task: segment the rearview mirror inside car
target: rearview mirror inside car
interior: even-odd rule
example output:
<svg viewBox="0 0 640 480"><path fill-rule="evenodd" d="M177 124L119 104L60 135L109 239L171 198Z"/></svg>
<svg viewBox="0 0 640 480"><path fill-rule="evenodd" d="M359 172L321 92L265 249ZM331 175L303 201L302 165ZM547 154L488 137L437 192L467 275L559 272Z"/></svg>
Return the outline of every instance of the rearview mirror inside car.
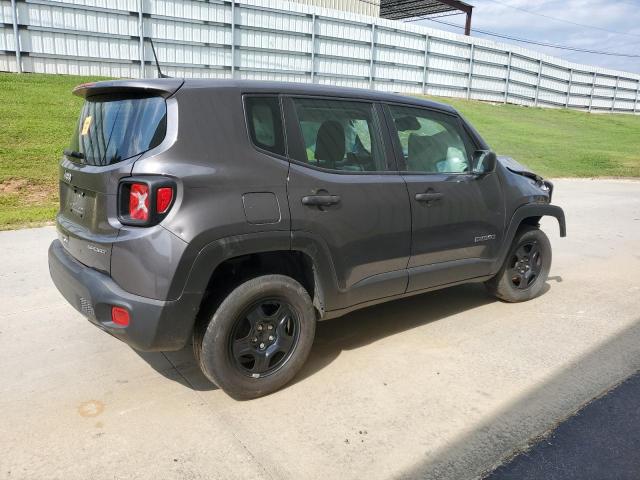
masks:
<svg viewBox="0 0 640 480"><path fill-rule="evenodd" d="M494 171L496 166L497 160L497 156L493 151L487 150L478 150L474 152L473 159L472 172L476 174L486 174Z"/></svg>

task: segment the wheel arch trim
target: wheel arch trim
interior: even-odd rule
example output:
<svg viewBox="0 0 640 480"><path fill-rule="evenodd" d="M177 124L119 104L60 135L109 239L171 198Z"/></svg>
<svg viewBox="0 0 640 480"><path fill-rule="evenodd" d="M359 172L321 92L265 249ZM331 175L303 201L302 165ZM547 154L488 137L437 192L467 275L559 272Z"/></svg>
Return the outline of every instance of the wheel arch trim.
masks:
<svg viewBox="0 0 640 480"><path fill-rule="evenodd" d="M216 269L227 260L245 255L284 251L299 252L304 254L311 260L315 289L313 301L321 316L334 304L337 293L335 286L336 276L332 260L327 247L313 235L305 232L301 235L296 235L297 232L283 231L271 231L246 234L222 238L209 243L200 250L193 262L185 284L184 293L196 293L204 295L208 283Z"/></svg>
<svg viewBox="0 0 640 480"><path fill-rule="evenodd" d="M544 216L551 216L556 218L559 225L560 237L566 237L566 224L564 212L558 205L530 203L521 206L517 208L512 216L508 226L502 247L495 264L493 266L492 272L496 274L504 262L513 241L518 230L525 220L533 218L538 219Z"/></svg>

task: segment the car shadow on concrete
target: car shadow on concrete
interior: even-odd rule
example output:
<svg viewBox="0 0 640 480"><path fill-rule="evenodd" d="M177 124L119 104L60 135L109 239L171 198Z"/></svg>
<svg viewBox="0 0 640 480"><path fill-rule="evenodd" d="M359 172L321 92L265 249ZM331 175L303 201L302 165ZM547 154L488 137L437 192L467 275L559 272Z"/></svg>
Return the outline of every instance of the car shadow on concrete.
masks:
<svg viewBox="0 0 640 480"><path fill-rule="evenodd" d="M496 301L486 291L482 284L465 284L384 303L353 312L342 317L317 323L316 335L310 356L302 369L292 382L296 383L314 374L334 361L343 350L357 349L389 336L415 328ZM162 375L187 387L200 391L212 390L217 388L202 374L194 358L192 344L176 352L137 352L140 357ZM544 292L548 291L550 287L546 282ZM561 276L551 280L561 281Z"/></svg>
<svg viewBox="0 0 640 480"><path fill-rule="evenodd" d="M219 389L218 387L209 381L204 375L197 364L194 356L192 343L188 343L184 348L178 351L168 352L136 352L140 357L159 373L165 377L182 385L193 390L200 391L207 391Z"/></svg>
<svg viewBox="0 0 640 480"><path fill-rule="evenodd" d="M472 426L465 433L405 471L400 473L394 478L427 480L466 479L485 478L497 467L546 436L561 422L573 415L586 404L640 370L640 317L630 326L586 353L581 357L572 361L564 368L483 422ZM621 478L615 464L610 464L611 476L606 478ZM553 478L592 478L583 476L573 476L569 471Z"/></svg>
<svg viewBox="0 0 640 480"><path fill-rule="evenodd" d="M335 319L319 322L316 329L316 335L311 353L305 365L293 382L298 382L322 369L338 357L342 351L356 349L393 335L422 326L449 316L476 308L497 301L488 295L482 284L467 284L422 294L362 309Z"/></svg>
<svg viewBox="0 0 640 480"><path fill-rule="evenodd" d="M496 301L488 295L482 284L468 284L423 294L370 307L356 311L339 318L318 323L313 347L305 366L291 383L295 383L309 377L329 364L338 357L341 351L359 348L386 337L465 311ZM182 350L174 352L137 352L139 356L160 374L189 388L200 391L212 390L217 388L202 374L195 360L192 345L188 344Z"/></svg>

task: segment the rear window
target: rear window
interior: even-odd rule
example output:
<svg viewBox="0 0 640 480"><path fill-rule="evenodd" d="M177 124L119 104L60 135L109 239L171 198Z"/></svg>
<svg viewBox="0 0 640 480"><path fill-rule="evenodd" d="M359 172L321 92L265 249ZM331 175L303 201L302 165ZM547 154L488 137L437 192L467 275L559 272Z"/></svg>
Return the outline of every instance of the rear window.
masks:
<svg viewBox="0 0 640 480"><path fill-rule="evenodd" d="M117 95L92 95L86 99L82 109L77 129L72 137L70 148L72 151L79 152L85 157L81 160L71 157L75 161L80 161L89 165L107 166L142 153L160 144L166 135L166 104L164 98Z"/></svg>

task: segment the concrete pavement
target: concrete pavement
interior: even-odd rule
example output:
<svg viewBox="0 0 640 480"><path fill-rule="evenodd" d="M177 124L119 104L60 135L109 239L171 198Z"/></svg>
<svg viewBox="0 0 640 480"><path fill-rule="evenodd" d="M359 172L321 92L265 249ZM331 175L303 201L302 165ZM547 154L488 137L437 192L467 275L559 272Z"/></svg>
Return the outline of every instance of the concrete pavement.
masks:
<svg viewBox="0 0 640 480"><path fill-rule="evenodd" d="M578 409L581 405L640 369L640 182L607 180L557 180L554 202L565 208L569 237L560 240L556 220L544 220L543 227L551 239L555 253L547 293L532 302L510 305L487 298L481 285L462 286L374 307L320 324L309 363L291 386L275 394L249 402L235 402L207 382L195 366L190 351L141 355L91 325L62 300L49 278L45 252L56 231L51 227L0 233L0 478L35 479L279 478L290 479L476 478Z"/></svg>

